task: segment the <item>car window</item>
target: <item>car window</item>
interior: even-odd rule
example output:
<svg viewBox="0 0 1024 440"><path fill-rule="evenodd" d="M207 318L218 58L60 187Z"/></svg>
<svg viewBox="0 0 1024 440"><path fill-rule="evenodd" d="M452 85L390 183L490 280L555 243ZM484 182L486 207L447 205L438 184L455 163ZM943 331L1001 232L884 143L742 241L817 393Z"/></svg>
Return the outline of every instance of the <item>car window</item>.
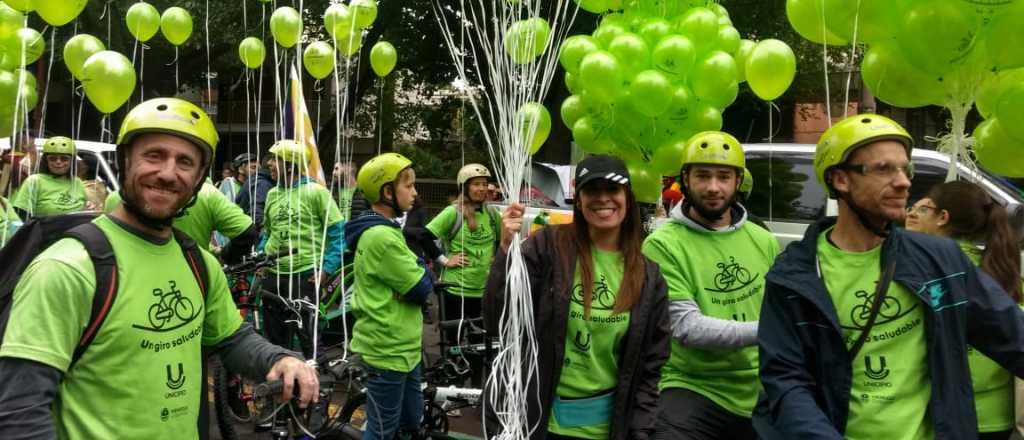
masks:
<svg viewBox="0 0 1024 440"><path fill-rule="evenodd" d="M911 206L922 198L926 196L933 186L943 183L946 179L948 163L932 158L928 158L914 157L915 175L911 182L910 194L907 206Z"/></svg>
<svg viewBox="0 0 1024 440"><path fill-rule="evenodd" d="M775 153L770 159L767 153L748 154L747 165L754 179L753 191L745 205L753 214L766 220L805 223L813 223L824 216L827 198L814 176L813 158L795 154Z"/></svg>

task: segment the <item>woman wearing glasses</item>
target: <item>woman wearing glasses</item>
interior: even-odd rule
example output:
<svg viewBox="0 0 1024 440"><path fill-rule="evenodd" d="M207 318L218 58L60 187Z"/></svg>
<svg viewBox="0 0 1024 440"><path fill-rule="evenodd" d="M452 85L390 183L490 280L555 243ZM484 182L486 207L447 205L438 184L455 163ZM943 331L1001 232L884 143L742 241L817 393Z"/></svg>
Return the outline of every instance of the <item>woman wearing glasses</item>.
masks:
<svg viewBox="0 0 1024 440"><path fill-rule="evenodd" d="M956 240L967 256L1006 290L1016 303L1021 303L1022 293L1018 237L1009 224L1005 209L990 198L987 193L975 184L963 181L955 181L937 185L908 211L906 226L909 230L947 237ZM1014 424L1014 399L1012 375L993 361L974 349L969 349L968 354L979 426L979 439L1007 439Z"/></svg>
<svg viewBox="0 0 1024 440"><path fill-rule="evenodd" d="M86 203L85 186L72 170L76 152L74 142L66 137L52 137L43 145L43 154L39 173L31 176L25 181L12 202L15 209L22 219L27 220L34 217L74 212L82 210Z"/></svg>

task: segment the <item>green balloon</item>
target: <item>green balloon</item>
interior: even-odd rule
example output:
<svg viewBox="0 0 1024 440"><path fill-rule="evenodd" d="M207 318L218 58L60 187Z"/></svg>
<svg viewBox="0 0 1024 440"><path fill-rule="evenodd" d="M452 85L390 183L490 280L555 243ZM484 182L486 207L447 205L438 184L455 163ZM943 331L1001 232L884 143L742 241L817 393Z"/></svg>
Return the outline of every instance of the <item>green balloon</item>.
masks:
<svg viewBox="0 0 1024 440"><path fill-rule="evenodd" d="M62 26L68 23L77 17L85 7L89 0L34 0L36 12L44 21L53 26Z"/></svg>
<svg viewBox="0 0 1024 440"><path fill-rule="evenodd" d="M23 27L25 22L25 16L12 8L5 3L0 2L0 41L13 37L17 30Z"/></svg>
<svg viewBox="0 0 1024 440"><path fill-rule="evenodd" d="M578 95L583 93L583 87L580 83L579 77L578 73L576 74L570 72L566 72L564 81L565 81L566 88L570 93Z"/></svg>
<svg viewBox="0 0 1024 440"><path fill-rule="evenodd" d="M274 11L271 17L270 24L271 32L276 42L281 46L285 48L291 48L296 44L301 36L302 30L302 23L300 14L293 8L287 6L283 6ZM336 34L335 37L341 39Z"/></svg>
<svg viewBox="0 0 1024 440"><path fill-rule="evenodd" d="M32 12L34 9L35 0L3 0L7 5L16 10L25 13Z"/></svg>
<svg viewBox="0 0 1024 440"><path fill-rule="evenodd" d="M31 64L38 60L45 50L45 42L41 34L34 29L26 27L17 30L13 38L6 41L7 54L13 57L16 64L22 66Z"/></svg>
<svg viewBox="0 0 1024 440"><path fill-rule="evenodd" d="M739 92L739 85L738 81L734 81L717 92L702 98L701 100L716 108L726 108L732 104L737 99Z"/></svg>
<svg viewBox="0 0 1024 440"><path fill-rule="evenodd" d="M861 72L864 83L871 92L880 100L896 107L911 108L943 103L943 87L937 76L927 74L919 70L906 60L896 48L886 44L871 45L861 64Z"/></svg>
<svg viewBox="0 0 1024 440"><path fill-rule="evenodd" d="M1024 68L1018 68L999 72L985 81L979 90L977 99L975 103L980 114L987 119L993 117L1000 100L1010 85L1018 83L1024 83Z"/></svg>
<svg viewBox="0 0 1024 440"><path fill-rule="evenodd" d="M677 79L685 78L690 72L696 60L696 49L687 37L679 35L670 35L659 42L652 51L652 60L654 68Z"/></svg>
<svg viewBox="0 0 1024 440"><path fill-rule="evenodd" d="M362 31L357 30L353 34L345 35L337 34L336 43L337 41L337 50L344 56L348 58L358 53L362 46Z"/></svg>
<svg viewBox="0 0 1024 440"><path fill-rule="evenodd" d="M649 46L653 47L664 38L673 33L672 25L664 18L651 18L642 24L638 32L640 36L646 40Z"/></svg>
<svg viewBox="0 0 1024 440"><path fill-rule="evenodd" d="M576 122L587 114L587 110L582 97L578 95L572 95L564 100L560 108L560 114L563 124L571 130Z"/></svg>
<svg viewBox="0 0 1024 440"><path fill-rule="evenodd" d="M1024 83L1012 83L1007 86L999 100L994 116L999 120L1007 135L1008 135L1018 143L1024 142Z"/></svg>
<svg viewBox="0 0 1024 440"><path fill-rule="evenodd" d="M695 107L685 126L695 132L708 131L717 131L721 129L723 122L722 115L720 110L708 104L698 103Z"/></svg>
<svg viewBox="0 0 1024 440"><path fill-rule="evenodd" d="M612 24L621 26L624 28L629 29L631 26L631 20L624 14L620 12L616 12L607 14L601 17L599 25L610 25Z"/></svg>
<svg viewBox="0 0 1024 440"><path fill-rule="evenodd" d="M623 70L624 75L631 76L650 67L650 50L645 40L633 33L625 33L615 38L608 47L608 52L615 56Z"/></svg>
<svg viewBox="0 0 1024 440"><path fill-rule="evenodd" d="M107 50L92 55L86 62L83 68L81 80L87 97L101 113L109 114L115 111L127 101L133 93L136 83L136 76L135 71L129 60L123 55L117 52Z"/></svg>
<svg viewBox="0 0 1024 440"><path fill-rule="evenodd" d="M601 13L605 12L609 10L611 5L609 0L575 0L578 4L580 8L586 11L593 13Z"/></svg>
<svg viewBox="0 0 1024 440"><path fill-rule="evenodd" d="M650 165L644 162L634 161L630 161L627 165L630 175L630 185L635 197L637 201L644 203L657 203L661 195L661 187L660 174L651 170Z"/></svg>
<svg viewBox="0 0 1024 440"><path fill-rule="evenodd" d="M712 49L718 38L719 31L718 16L708 8L700 7L690 9L677 21L677 29L681 34L686 36L697 45L698 52L703 52Z"/></svg>
<svg viewBox="0 0 1024 440"><path fill-rule="evenodd" d="M742 39L739 48L734 56L737 66L737 76L739 82L746 82L746 62L749 56L756 44L753 40Z"/></svg>
<svg viewBox="0 0 1024 440"><path fill-rule="evenodd" d="M597 51L588 55L582 60L580 68L580 83L587 92L597 100L606 102L614 100L621 94L624 80L622 69L614 56L606 51Z"/></svg>
<svg viewBox="0 0 1024 440"><path fill-rule="evenodd" d="M0 70L12 70L18 67L18 63L15 59L11 54L4 54L2 48L0 48Z"/></svg>
<svg viewBox="0 0 1024 440"><path fill-rule="evenodd" d="M330 75L335 66L335 55L334 48L328 43L321 41L316 41L306 46L303 52L303 64L308 73L316 79L321 80Z"/></svg>
<svg viewBox="0 0 1024 440"><path fill-rule="evenodd" d="M373 24L377 16L377 5L375 0L351 0L349 7L353 16L354 22L357 28L361 30L367 28Z"/></svg>
<svg viewBox="0 0 1024 440"><path fill-rule="evenodd" d="M537 102L529 102L522 105L517 112L515 121L521 140L527 142L530 154L533 155L538 151L547 139L550 134L551 128L551 116L547 109L541 104Z"/></svg>
<svg viewBox="0 0 1024 440"><path fill-rule="evenodd" d="M993 18L980 37L986 64L989 68L1001 71L1020 67L1024 67L1024 33L1020 28L1024 21L1024 7L1004 12Z"/></svg>
<svg viewBox="0 0 1024 440"><path fill-rule="evenodd" d="M832 45L848 45L848 41L836 35L827 29L823 20L822 7L822 0L786 0L786 15L794 30L805 39L818 44L826 43Z"/></svg>
<svg viewBox="0 0 1024 440"><path fill-rule="evenodd" d="M729 88L732 84L737 82L737 68L733 56L721 51L712 51L705 58L697 62L689 79L690 89L702 100L712 102L721 96L722 90Z"/></svg>
<svg viewBox="0 0 1024 440"><path fill-rule="evenodd" d="M1003 124L997 119L990 119L979 124L974 131L975 145L973 149L977 160L987 169L995 173L1009 177L1024 177L1024 161L1020 160L1021 156L1024 152L1020 142L1010 138L1003 128Z"/></svg>
<svg viewBox="0 0 1024 440"><path fill-rule="evenodd" d="M239 45L239 57L242 62L247 68L254 69L261 67L265 59L266 49L262 41L256 37L246 37Z"/></svg>
<svg viewBox="0 0 1024 440"><path fill-rule="evenodd" d="M335 3L328 7L324 14L324 28L335 39L337 34L346 35L350 34L355 30L357 30L351 10L345 5L341 3Z"/></svg>
<svg viewBox="0 0 1024 440"><path fill-rule="evenodd" d="M789 87L795 78L796 66L795 54L789 46L780 40L768 39L760 42L754 47L746 61L745 71L748 83L751 88L757 96L766 101L774 100L783 94Z"/></svg>
<svg viewBox="0 0 1024 440"><path fill-rule="evenodd" d="M682 157L686 150L686 139L681 140L675 140L661 146L654 151L651 160L651 167L660 175L678 175L680 171L682 162Z"/></svg>
<svg viewBox="0 0 1024 440"><path fill-rule="evenodd" d="M164 11L161 17L160 24L160 29L165 38L173 45L179 46L185 42L191 35L193 28L193 23L192 18L188 11L179 7L170 7Z"/></svg>
<svg viewBox="0 0 1024 440"><path fill-rule="evenodd" d="M68 40L63 49L64 62L74 78L81 79L81 72L86 60L94 54L102 51L106 49L104 44L97 38L91 35L85 34L79 34Z"/></svg>
<svg viewBox="0 0 1024 440"><path fill-rule="evenodd" d="M718 34L718 48L723 51L731 55L735 55L741 47L741 37L738 31L733 26L720 26Z"/></svg>
<svg viewBox="0 0 1024 440"><path fill-rule="evenodd" d="M902 52L910 63L927 73L940 76L944 75L963 63L975 47L974 43L979 24L971 17L964 14L958 6L947 2L925 2L916 5L909 9L900 28L902 34L898 39L902 46Z"/></svg>
<svg viewBox="0 0 1024 440"><path fill-rule="evenodd" d="M372 49L370 55L371 66L375 73L380 77L386 77L394 68L397 62L397 51L391 43L384 41L379 41Z"/></svg>
<svg viewBox="0 0 1024 440"><path fill-rule="evenodd" d="M143 2L137 2L128 9L126 16L126 24L130 33L140 42L145 42L149 40L156 34L160 27L161 18L159 12L153 5Z"/></svg>
<svg viewBox="0 0 1024 440"><path fill-rule="evenodd" d="M568 72L573 73L578 73L580 63L585 56L600 49L597 43L592 37L585 35L574 35L565 39L562 44L559 53L559 60L564 69Z"/></svg>
<svg viewBox="0 0 1024 440"><path fill-rule="evenodd" d="M545 19L534 18L513 22L506 31L503 38L505 50L516 64L525 64L531 62L545 51L550 33L550 27Z"/></svg>
<svg viewBox="0 0 1024 440"><path fill-rule="evenodd" d="M0 70L0 105L4 106L4 108L11 107L12 109L19 90L18 80L14 73L6 70ZM1 110L0 113L4 113Z"/></svg>
<svg viewBox="0 0 1024 440"><path fill-rule="evenodd" d="M613 40L618 36L624 34L629 31L624 26L612 23L613 24L603 24L596 29L593 34L593 38L604 48L608 48Z"/></svg>
<svg viewBox="0 0 1024 440"><path fill-rule="evenodd" d="M645 70L634 77L629 88L629 96L634 108L641 113L650 117L656 117L666 112L672 102L672 94L673 90L669 79L663 74L655 70Z"/></svg>
<svg viewBox="0 0 1024 440"><path fill-rule="evenodd" d="M593 120L589 117L585 116L577 120L573 125L572 130L574 142L578 145L585 151L592 154L609 154L615 147L614 143L602 132L594 125Z"/></svg>
<svg viewBox="0 0 1024 440"><path fill-rule="evenodd" d="M662 118L667 121L669 127L683 127L693 116L697 102L691 91L686 86L679 86L674 88L671 95L672 99L670 103L669 108Z"/></svg>
<svg viewBox="0 0 1024 440"><path fill-rule="evenodd" d="M894 29L898 29L898 21L906 12L907 6L914 0L824 0L825 18L825 24L830 32L846 41L852 41L856 24L856 38L858 42L874 43L891 39Z"/></svg>

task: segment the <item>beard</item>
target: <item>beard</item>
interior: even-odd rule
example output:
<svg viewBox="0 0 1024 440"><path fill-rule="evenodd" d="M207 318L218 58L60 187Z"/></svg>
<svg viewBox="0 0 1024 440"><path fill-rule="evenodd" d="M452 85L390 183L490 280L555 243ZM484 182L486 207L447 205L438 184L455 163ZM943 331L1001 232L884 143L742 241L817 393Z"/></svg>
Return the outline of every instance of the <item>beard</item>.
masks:
<svg viewBox="0 0 1024 440"><path fill-rule="evenodd" d="M124 185L121 190L122 204L128 212L134 216L142 224L155 229L163 229L172 226L174 220L185 206L188 205L192 197L186 198L179 200L167 214L160 214L154 213L152 208L146 204L134 183Z"/></svg>
<svg viewBox="0 0 1024 440"><path fill-rule="evenodd" d="M703 199L695 195L691 195L687 200L689 203L697 212L702 218L710 222L716 222L722 219L725 213L731 209L735 197L731 200L727 201L727 203L723 203L722 207L715 209L709 207L705 204Z"/></svg>

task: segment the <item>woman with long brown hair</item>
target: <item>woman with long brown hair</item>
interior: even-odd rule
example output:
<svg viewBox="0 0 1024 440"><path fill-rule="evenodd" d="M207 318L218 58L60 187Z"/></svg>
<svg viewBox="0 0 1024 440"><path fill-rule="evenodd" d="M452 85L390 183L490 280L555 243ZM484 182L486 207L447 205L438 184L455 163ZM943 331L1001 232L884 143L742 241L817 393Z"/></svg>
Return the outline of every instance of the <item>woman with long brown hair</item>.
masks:
<svg viewBox="0 0 1024 440"><path fill-rule="evenodd" d="M908 211L905 227L909 230L947 237L956 240L966 255L1005 290L1019 305L1022 301L1019 238L1008 222L1007 211L978 186L967 181L955 181L936 185ZM970 349L968 353L978 420L979 439L1007 439L1014 424L1014 400L1012 375L993 361L976 350Z"/></svg>
<svg viewBox="0 0 1024 440"><path fill-rule="evenodd" d="M640 252L643 239L640 212L630 185L628 172L622 160L609 156L590 156L577 165L575 182L576 194L572 224L547 226L522 243L522 254L529 273L537 347L539 377L529 384L527 414L531 427L536 426L530 439L647 439L653 429L657 407L659 372L669 355L669 329L666 284L657 266ZM524 206L513 203L502 215L502 244L490 273L483 303L483 315L490 332L495 330L503 311L508 262L506 252L514 234L522 230Z"/></svg>

